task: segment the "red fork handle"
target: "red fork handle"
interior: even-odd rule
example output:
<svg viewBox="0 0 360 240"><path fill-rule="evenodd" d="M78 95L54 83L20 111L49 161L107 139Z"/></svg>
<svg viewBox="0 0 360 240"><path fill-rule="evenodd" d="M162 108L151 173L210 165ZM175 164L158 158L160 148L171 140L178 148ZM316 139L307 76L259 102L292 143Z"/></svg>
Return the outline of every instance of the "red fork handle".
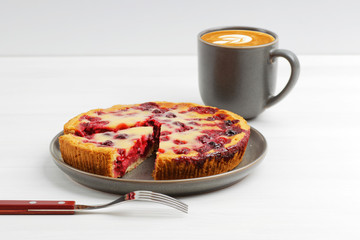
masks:
<svg viewBox="0 0 360 240"><path fill-rule="evenodd" d="M75 201L46 201L24 200L0 200L0 214L11 215L45 215L62 214L60 215L67 214L75 214Z"/></svg>

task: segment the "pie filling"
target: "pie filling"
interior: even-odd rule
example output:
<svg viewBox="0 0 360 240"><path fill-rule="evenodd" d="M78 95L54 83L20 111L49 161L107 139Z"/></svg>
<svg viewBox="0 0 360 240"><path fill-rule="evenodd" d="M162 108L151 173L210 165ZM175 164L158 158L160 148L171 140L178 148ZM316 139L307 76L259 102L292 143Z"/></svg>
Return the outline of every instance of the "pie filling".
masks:
<svg viewBox="0 0 360 240"><path fill-rule="evenodd" d="M130 171L142 162L146 158L151 154L155 145L155 140L153 134L153 127L139 127L135 128L132 128L121 130L114 132L113 131L96 133L89 135L82 141L85 143L92 143L100 147L109 147L117 149L117 154L116 158L114 162L114 177L122 177L125 173Z"/></svg>
<svg viewBox="0 0 360 240"><path fill-rule="evenodd" d="M215 149L221 149L231 142L230 137L240 134L244 131L238 124L239 120L227 120L228 116L223 113L216 114L217 109L209 107L195 107L191 108L186 111L179 111L176 109L160 108L156 103L146 103L136 107L107 112L100 111L96 112L91 115L85 115L80 118L80 126L75 135L86 137L95 133L113 132L117 132L118 130L142 126L154 126L155 131L154 136L160 135L160 143L159 152L163 153L167 151L171 151L176 154L189 154L190 152L205 153ZM139 122L138 119L147 119ZM197 113L196 115L191 113Z"/></svg>
<svg viewBox="0 0 360 240"><path fill-rule="evenodd" d="M177 108L177 107L167 108L159 105L153 102L149 102L138 105L131 105L119 109L113 108L89 112L78 119L79 122L74 134L85 139L82 141L93 143L100 147L109 147L117 149L118 155L114 164L114 176L119 178L136 166L139 159L142 160L155 151L157 152L157 159L161 156L170 156L181 161L191 161L201 168L201 163L205 156L218 155L220 152L225 161L227 155L229 159L238 151L245 148L250 134L250 129L248 125L242 126L239 120L228 114L224 111L213 107L199 106L184 108ZM247 140L239 141L244 138Z"/></svg>

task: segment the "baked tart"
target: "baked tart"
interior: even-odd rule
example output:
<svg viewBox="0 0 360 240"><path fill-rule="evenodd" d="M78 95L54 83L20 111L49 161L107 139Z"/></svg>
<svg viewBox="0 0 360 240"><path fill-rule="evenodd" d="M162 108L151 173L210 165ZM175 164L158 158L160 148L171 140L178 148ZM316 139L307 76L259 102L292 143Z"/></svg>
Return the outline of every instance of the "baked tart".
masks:
<svg viewBox="0 0 360 240"><path fill-rule="evenodd" d="M190 103L148 102L147 103L127 105L118 105L105 109L95 109L78 115L64 125L64 135L59 139L62 156L66 163L80 170L100 175L117 178L122 176L133 169L152 154L156 154L153 176L154 180L179 179L194 178L208 176L226 172L235 168L241 161L247 146L250 134L250 127L242 117L229 111L207 106Z"/></svg>

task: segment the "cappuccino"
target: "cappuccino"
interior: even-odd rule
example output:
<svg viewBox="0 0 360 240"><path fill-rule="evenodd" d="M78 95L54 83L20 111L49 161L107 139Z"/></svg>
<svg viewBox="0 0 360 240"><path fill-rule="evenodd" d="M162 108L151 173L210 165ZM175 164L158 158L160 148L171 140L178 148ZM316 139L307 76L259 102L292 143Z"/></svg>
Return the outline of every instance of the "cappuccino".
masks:
<svg viewBox="0 0 360 240"><path fill-rule="evenodd" d="M220 31L216 31L205 34L201 36L201 39L209 43L226 46L236 47L240 47L257 46L267 44L272 42L276 39L274 37L266 33L256 31L244 30L222 30Z"/></svg>

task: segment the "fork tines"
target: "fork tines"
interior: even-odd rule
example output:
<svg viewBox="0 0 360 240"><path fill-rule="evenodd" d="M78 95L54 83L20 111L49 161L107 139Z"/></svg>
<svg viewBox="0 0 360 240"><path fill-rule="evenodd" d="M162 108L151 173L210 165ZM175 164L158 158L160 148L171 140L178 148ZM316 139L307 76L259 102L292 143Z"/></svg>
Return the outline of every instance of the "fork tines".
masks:
<svg viewBox="0 0 360 240"><path fill-rule="evenodd" d="M135 194L134 199L137 200L141 200L155 202L169 206L181 211L185 213L188 213L188 205L176 199L169 196L163 194L150 191L134 191Z"/></svg>

